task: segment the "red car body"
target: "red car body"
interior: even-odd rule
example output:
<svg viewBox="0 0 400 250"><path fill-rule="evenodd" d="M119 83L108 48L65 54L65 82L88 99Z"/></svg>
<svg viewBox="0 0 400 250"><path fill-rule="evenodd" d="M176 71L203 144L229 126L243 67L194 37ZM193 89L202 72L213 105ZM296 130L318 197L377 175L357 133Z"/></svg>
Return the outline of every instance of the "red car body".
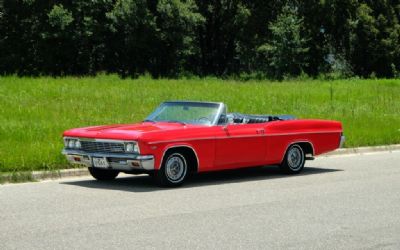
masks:
<svg viewBox="0 0 400 250"><path fill-rule="evenodd" d="M131 124L100 126L71 129L63 133L64 138L74 138L91 141L119 142L136 141L141 152L135 155L144 156L144 160L150 160L150 167L140 168L140 162L127 162L127 168L115 169L123 172L132 173L137 173L160 170L168 150L177 149L185 150L196 157L193 163L195 172L213 171L227 169L232 169L256 166L281 164L289 147L295 144L300 145L305 155L316 156L339 148L344 139L341 123L337 121L292 119L288 120L278 119L259 123L221 124L212 125L192 124L185 124L177 122L158 122L148 121ZM92 154L78 150L71 150L65 149L64 153L72 163L84 164L89 167L93 167L91 160ZM103 156L109 160L107 155ZM115 154L109 157L115 157Z"/></svg>

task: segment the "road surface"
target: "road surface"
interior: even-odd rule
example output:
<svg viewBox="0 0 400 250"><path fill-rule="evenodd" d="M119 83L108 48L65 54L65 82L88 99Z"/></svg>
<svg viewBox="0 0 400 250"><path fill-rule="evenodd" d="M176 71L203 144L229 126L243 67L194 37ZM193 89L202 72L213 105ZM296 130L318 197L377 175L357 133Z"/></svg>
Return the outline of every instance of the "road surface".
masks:
<svg viewBox="0 0 400 250"><path fill-rule="evenodd" d="M111 182L99 182L87 177L35 183L0 185L0 249L179 249L375 249L400 249L400 151L357 155L321 157L307 163L303 173L295 176L286 176L279 173L277 167L268 167L256 169L203 174L195 177L184 187L176 189L163 189L155 187L148 176L123 177Z"/></svg>

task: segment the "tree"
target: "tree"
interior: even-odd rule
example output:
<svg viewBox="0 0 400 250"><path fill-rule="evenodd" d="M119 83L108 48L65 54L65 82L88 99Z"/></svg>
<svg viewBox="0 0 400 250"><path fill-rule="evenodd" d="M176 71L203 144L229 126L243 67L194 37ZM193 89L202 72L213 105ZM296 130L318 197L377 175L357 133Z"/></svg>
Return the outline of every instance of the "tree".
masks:
<svg viewBox="0 0 400 250"><path fill-rule="evenodd" d="M177 0L159 0L154 13L156 18L157 30L155 35L157 38L157 50L155 50L155 60L152 66L153 75L160 76L164 75L171 76L177 76L191 66L191 62L199 55L199 49L195 41L196 33L197 28L204 23L204 18L198 13L198 9L194 1L190 0L185 1Z"/></svg>
<svg viewBox="0 0 400 250"><path fill-rule="evenodd" d="M7 74L16 73L20 75L38 75L40 72L40 59L37 55L39 50L40 37L43 27L40 25L44 23L45 17L38 7L43 7L31 0L7 0L3 2L0 24L0 44L1 48L0 55L0 72L3 74Z"/></svg>
<svg viewBox="0 0 400 250"><path fill-rule="evenodd" d="M399 68L400 47L400 27L398 18L393 4L388 1L374 1L370 3L363 3L358 6L355 17L351 20L352 28L350 35L352 45L350 53L351 60L356 74L362 76L367 77L374 73L379 77L393 77L396 72Z"/></svg>
<svg viewBox="0 0 400 250"><path fill-rule="evenodd" d="M105 14L110 21L109 27L113 36L113 40L108 44L110 45L109 49L114 52L113 60L115 65L119 65L115 69L123 76L136 76L145 72L149 69L152 61L152 56L155 46L155 40L156 26L155 19L151 12L148 9L146 0L117 0L110 11Z"/></svg>
<svg viewBox="0 0 400 250"><path fill-rule="evenodd" d="M307 43L308 39L304 37L302 33L303 19L299 16L297 7L289 5L285 5L275 21L270 23L268 27L272 34L271 39L259 47L258 51L265 56L267 70L274 78L282 79L285 75L294 76L299 76L307 65L306 54L308 51Z"/></svg>
<svg viewBox="0 0 400 250"><path fill-rule="evenodd" d="M302 72L314 76L334 71L344 76L351 74L364 77L374 75L378 77L398 77L400 70L400 0L318 0L282 0L276 1L254 0L57 0L0 0L0 74L39 75L93 75L100 71L134 77L148 72L155 77L178 77L183 74L227 76L245 73L263 73L272 77L297 76Z"/></svg>
<svg viewBox="0 0 400 250"><path fill-rule="evenodd" d="M246 4L239 0L196 0L201 15L206 19L203 25L199 27L196 39L200 48L199 60L193 62L198 65L198 73L202 75L218 75L218 76L230 74L240 71L239 65L240 59L239 57L242 50L243 43L240 43L246 35L246 30L248 19L250 12Z"/></svg>
<svg viewBox="0 0 400 250"><path fill-rule="evenodd" d="M37 56L41 62L39 66L41 71L54 75L62 75L71 74L74 72L71 66L74 65L75 57L75 50L73 40L74 31L73 23L74 19L71 11L66 8L61 4L56 4L51 8L47 14L47 22L43 24L46 28L41 34Z"/></svg>

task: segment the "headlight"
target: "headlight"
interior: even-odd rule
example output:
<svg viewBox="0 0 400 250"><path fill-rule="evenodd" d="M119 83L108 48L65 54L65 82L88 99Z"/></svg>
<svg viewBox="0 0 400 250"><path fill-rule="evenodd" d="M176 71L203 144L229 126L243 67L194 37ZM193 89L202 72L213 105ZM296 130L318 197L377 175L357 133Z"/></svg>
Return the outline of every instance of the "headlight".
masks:
<svg viewBox="0 0 400 250"><path fill-rule="evenodd" d="M77 139L73 139L67 138L69 139L64 139L64 144L65 148L76 149L80 149L81 147L81 142Z"/></svg>
<svg viewBox="0 0 400 250"><path fill-rule="evenodd" d="M137 143L138 142L129 142L125 144L125 151L128 152L135 153L139 153L139 147Z"/></svg>
<svg viewBox="0 0 400 250"><path fill-rule="evenodd" d="M68 139L68 148L74 148L75 146L75 140L70 139L69 141Z"/></svg>

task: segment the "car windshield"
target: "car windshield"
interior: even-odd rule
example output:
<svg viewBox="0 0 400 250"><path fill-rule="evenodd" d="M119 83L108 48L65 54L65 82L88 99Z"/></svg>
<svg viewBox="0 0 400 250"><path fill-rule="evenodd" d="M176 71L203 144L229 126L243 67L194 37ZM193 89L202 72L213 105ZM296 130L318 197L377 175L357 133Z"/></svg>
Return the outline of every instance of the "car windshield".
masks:
<svg viewBox="0 0 400 250"><path fill-rule="evenodd" d="M214 124L217 119L217 116L219 116L220 106L221 104L217 103L185 102L165 102L160 105L156 110L145 119L145 121L154 122L175 122L185 124L191 124L210 125Z"/></svg>

